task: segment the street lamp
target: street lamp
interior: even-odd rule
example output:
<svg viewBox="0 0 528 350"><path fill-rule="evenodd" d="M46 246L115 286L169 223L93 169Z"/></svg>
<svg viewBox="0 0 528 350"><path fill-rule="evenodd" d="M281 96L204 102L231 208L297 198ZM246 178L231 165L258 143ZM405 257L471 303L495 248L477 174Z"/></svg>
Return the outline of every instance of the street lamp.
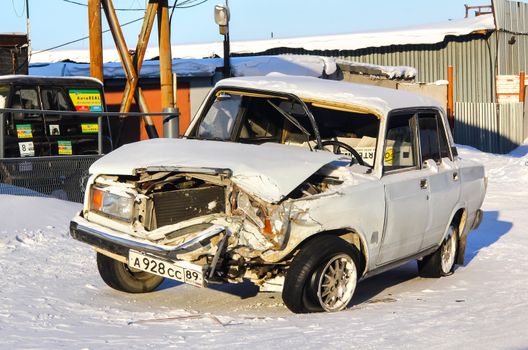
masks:
<svg viewBox="0 0 528 350"><path fill-rule="evenodd" d="M230 61L230 50L229 29L229 25L230 13L228 5L226 0L226 5L216 5L214 11L215 22L219 27L219 33L224 36L223 46L224 50L224 65L223 70L224 78L227 78L231 76Z"/></svg>

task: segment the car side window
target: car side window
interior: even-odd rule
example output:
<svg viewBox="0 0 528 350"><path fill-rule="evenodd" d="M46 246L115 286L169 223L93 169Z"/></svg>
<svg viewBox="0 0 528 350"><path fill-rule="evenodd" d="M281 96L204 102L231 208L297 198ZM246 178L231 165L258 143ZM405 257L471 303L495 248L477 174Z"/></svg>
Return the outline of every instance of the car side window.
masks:
<svg viewBox="0 0 528 350"><path fill-rule="evenodd" d="M385 140L384 159L384 171L390 171L408 168L413 168L417 166L416 159L417 159L415 149L415 139L413 129L413 120L414 114L405 114L403 115L393 115L389 116L388 123L387 132Z"/></svg>
<svg viewBox="0 0 528 350"><path fill-rule="evenodd" d="M440 153L442 158L450 158L449 145L448 141L447 140L446 132L440 116L437 115L437 122L439 138L440 148Z"/></svg>
<svg viewBox="0 0 528 350"><path fill-rule="evenodd" d="M19 109L41 109L40 107L37 90L28 88L22 88L16 90L13 96L12 104L12 108ZM40 115L30 114L26 114L19 112L14 112L14 120L24 120L28 118L33 118L35 117L40 118Z"/></svg>
<svg viewBox="0 0 528 350"><path fill-rule="evenodd" d="M420 141L420 145L422 162L430 159L435 161L436 163L440 163L442 158L449 157L448 143L446 138L445 129L437 113L425 113L423 114L419 114L418 121Z"/></svg>

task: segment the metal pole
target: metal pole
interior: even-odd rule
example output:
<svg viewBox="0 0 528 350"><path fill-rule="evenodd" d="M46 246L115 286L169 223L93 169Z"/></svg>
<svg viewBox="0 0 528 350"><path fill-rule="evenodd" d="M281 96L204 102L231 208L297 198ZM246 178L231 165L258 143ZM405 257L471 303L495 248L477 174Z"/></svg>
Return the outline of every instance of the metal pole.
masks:
<svg viewBox="0 0 528 350"><path fill-rule="evenodd" d="M229 30L224 36L224 69L223 74L224 72L224 78L228 78L231 77L230 56L230 45Z"/></svg>
<svg viewBox="0 0 528 350"><path fill-rule="evenodd" d="M453 75L453 66L449 65L451 66L448 66L448 76L447 107L447 111L449 123L452 129L454 126L454 89L453 82L454 84Z"/></svg>
<svg viewBox="0 0 528 350"><path fill-rule="evenodd" d="M525 98L525 79L526 75L524 71L521 71L520 74L520 80L519 78L520 83L519 90L520 88L519 95L519 102L523 102L524 104Z"/></svg>
<svg viewBox="0 0 528 350"><path fill-rule="evenodd" d="M89 39L90 55L90 76L99 79L102 83L104 79L103 68L102 37L101 7L101 0L88 0Z"/></svg>

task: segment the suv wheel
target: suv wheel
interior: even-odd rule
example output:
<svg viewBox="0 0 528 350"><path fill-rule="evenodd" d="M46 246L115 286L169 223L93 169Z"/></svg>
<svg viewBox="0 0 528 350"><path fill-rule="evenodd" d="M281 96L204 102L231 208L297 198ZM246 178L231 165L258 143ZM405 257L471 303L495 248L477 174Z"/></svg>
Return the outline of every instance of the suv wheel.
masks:
<svg viewBox="0 0 528 350"><path fill-rule="evenodd" d="M312 240L302 247L291 263L286 275L282 296L284 303L292 312L299 313L324 311L335 312L344 309L349 303L355 291L359 273L359 253L356 248L340 238L333 236L321 236Z"/></svg>
<svg viewBox="0 0 528 350"><path fill-rule="evenodd" d="M137 270L130 267L126 264L111 258L101 253L97 253L97 264L100 275L107 285L117 290L130 293L145 293L153 291L156 288L163 282L164 278L160 276L154 275L147 272Z"/></svg>
<svg viewBox="0 0 528 350"><path fill-rule="evenodd" d="M436 278L449 275L454 272L456 255L458 248L458 235L457 228L451 224L447 237L438 249L438 250L418 261L418 265L419 275L423 277L434 277Z"/></svg>

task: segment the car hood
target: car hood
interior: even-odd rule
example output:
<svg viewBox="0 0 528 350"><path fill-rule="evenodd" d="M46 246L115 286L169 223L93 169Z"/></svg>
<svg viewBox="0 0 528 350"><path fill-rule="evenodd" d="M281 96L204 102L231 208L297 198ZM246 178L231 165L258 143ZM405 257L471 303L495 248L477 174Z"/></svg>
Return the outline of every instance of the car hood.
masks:
<svg viewBox="0 0 528 350"><path fill-rule="evenodd" d="M135 175L138 170L148 169L157 170L199 172L208 172L215 169L229 169L232 173L231 180L243 190L255 195L268 202L275 203L280 201L304 181L323 166L341 157L326 151L311 151L305 148L272 143L253 145L228 142L184 139L154 139L125 145L112 152L95 162L90 168L90 174L127 175Z"/></svg>

